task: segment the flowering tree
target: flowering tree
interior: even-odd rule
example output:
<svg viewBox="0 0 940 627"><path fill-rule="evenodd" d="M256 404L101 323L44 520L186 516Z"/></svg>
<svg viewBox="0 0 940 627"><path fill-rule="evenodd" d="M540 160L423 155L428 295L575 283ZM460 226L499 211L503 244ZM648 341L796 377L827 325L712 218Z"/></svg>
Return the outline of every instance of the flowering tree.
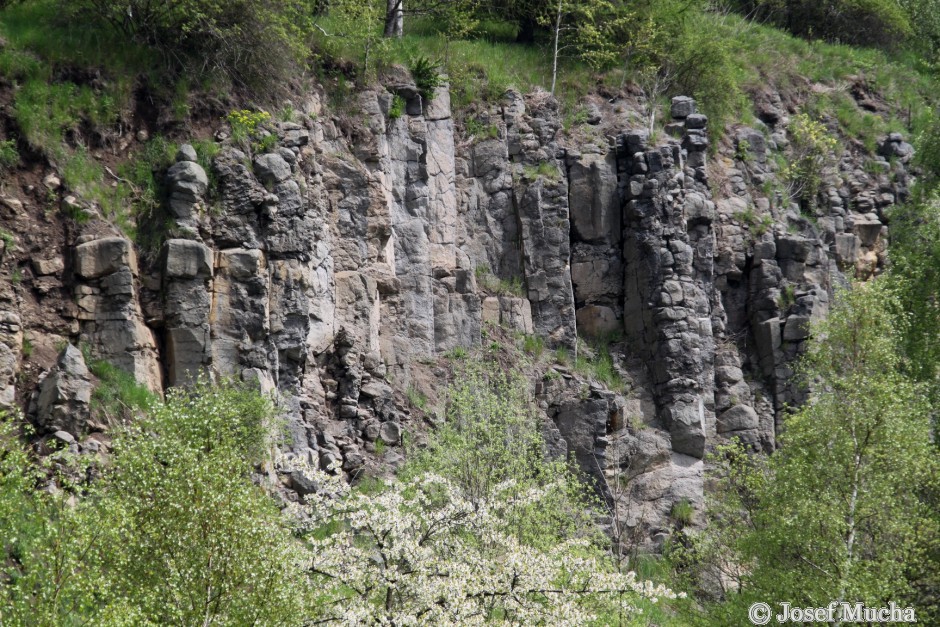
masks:
<svg viewBox="0 0 940 627"><path fill-rule="evenodd" d="M426 447L409 453L410 461L393 482L370 492L352 488L328 472L299 467L296 459L286 463L305 473L320 489L306 499L304 536L310 541L310 571L319 592L312 621L325 623L417 625L424 624L622 624L644 604L677 596L664 587L638 581L633 573L623 573L610 561L605 538L599 538L592 517L596 512L583 484L565 460L548 457L528 390L516 375L472 360L461 366L454 383L443 394L442 423L430 436Z"/></svg>
<svg viewBox="0 0 940 627"><path fill-rule="evenodd" d="M598 619L619 621L637 612L636 601L677 597L665 587L638 581L634 573L620 573L585 539L571 539L546 549L529 546L510 533L505 524L518 511L551 499L552 485L519 494L511 481L496 486L488 498L470 500L458 485L436 474L393 483L374 496L352 490L339 478L320 471L306 471L322 488L308 503L311 561L310 569L320 595L313 620L322 623L412 625L451 624L587 624Z"/></svg>

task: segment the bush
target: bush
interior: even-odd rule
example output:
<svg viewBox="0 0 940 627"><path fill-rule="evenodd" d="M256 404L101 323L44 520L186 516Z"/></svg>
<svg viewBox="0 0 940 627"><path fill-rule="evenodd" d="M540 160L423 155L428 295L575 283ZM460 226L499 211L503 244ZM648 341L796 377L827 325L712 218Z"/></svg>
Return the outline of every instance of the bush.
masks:
<svg viewBox="0 0 940 627"><path fill-rule="evenodd" d="M440 65L426 57L422 56L410 60L410 71L423 100L427 102L433 99L436 89L444 84L445 82L440 72Z"/></svg>
<svg viewBox="0 0 940 627"><path fill-rule="evenodd" d="M62 481L50 464L34 465L9 423L0 422L0 529L11 532L0 546L0 617L9 625L250 625L295 625L302 622L305 599L304 556L272 499L251 481L255 466L265 460L272 408L270 402L255 392L229 385L214 387L200 383L191 391L171 390L165 402L151 404L149 415L116 438L111 463L92 484L72 485ZM89 474L67 456L55 454L50 461L82 478Z"/></svg>
<svg viewBox="0 0 940 627"><path fill-rule="evenodd" d="M837 141L821 122L813 120L805 113L795 116L788 129L791 136L792 155L789 163L783 174L789 185L791 196L800 200L804 207L815 207L816 197L821 187L825 170L833 161L833 152L837 145Z"/></svg>
<svg viewBox="0 0 940 627"><path fill-rule="evenodd" d="M305 60L308 53L308 41L314 13L312 0L176 0L172 2L152 2L148 0L62 0L63 14L70 20L92 20L107 24L130 40L153 48L161 55L167 68L177 72L185 71L200 76L221 74L239 84L255 87L273 85L287 78L290 71Z"/></svg>
<svg viewBox="0 0 940 627"><path fill-rule="evenodd" d="M564 460L547 457L538 419L519 374L504 374L492 365L467 361L447 393L446 420L423 449L417 449L397 479L378 491L351 491L340 477L306 469L322 491L310 497L313 581L319 596L312 622L337 622L363 624L482 624L483 615L498 624L619 624L649 597L676 598L672 592L648 583L639 586L635 573L618 572L596 535L585 487Z"/></svg>
<svg viewBox="0 0 940 627"><path fill-rule="evenodd" d="M0 172L1 172L11 169L19 164L20 159L15 140L9 139L11 140L0 140Z"/></svg>
<svg viewBox="0 0 940 627"><path fill-rule="evenodd" d="M912 34L912 25L908 15L896 0L751 0L736 3L753 15L773 22L798 36L848 44L892 47Z"/></svg>

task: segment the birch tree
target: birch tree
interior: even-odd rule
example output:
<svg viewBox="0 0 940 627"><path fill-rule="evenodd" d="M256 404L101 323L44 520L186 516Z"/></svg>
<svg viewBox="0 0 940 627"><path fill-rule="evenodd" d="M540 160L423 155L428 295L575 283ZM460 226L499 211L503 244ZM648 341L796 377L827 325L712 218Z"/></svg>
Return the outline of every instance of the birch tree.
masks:
<svg viewBox="0 0 940 627"><path fill-rule="evenodd" d="M898 348L907 319L900 310L895 295L884 280L846 290L827 321L816 329L814 343L803 363L803 375L814 384L815 393L810 403L787 418L780 451L772 458L769 467L770 477L753 518L756 531L745 546L758 562L750 583L783 599L817 606L843 600L875 604L912 596L909 566L925 561L930 541L936 539L937 521L930 516L929 503L937 488L937 455L931 444L929 408L923 388L901 373L901 355Z"/></svg>
<svg viewBox="0 0 940 627"><path fill-rule="evenodd" d="M595 68L607 66L617 58L617 44L612 34L621 29L622 24L630 20L630 14L624 9L607 0L553 0L550 11L543 12L536 21L543 26L551 28L552 37L552 71L551 94L555 93L558 76L560 60L567 56L575 55L582 61Z"/></svg>

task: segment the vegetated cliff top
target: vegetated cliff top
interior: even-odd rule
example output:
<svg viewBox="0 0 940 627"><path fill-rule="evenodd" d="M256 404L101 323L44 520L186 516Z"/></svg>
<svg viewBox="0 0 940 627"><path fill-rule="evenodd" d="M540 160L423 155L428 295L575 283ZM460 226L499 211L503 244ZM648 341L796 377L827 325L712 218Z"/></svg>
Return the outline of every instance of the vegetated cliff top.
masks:
<svg viewBox="0 0 940 627"><path fill-rule="evenodd" d="M871 151L878 136L890 131L918 131L935 98L932 40L914 1L906 15L896 15L874 2L870 14L855 16L838 0L826 0L827 15L841 18L841 31L817 33L829 38L881 45L864 48L801 38L768 24L781 23L802 34L812 16L806 6L796 15L781 15L768 1L709 3L689 0L611 5L597 1L564 5L562 15L546 14L537 2L491 2L442 9L417 3L404 15L402 37L383 38L384 11L360 0L335 1L328 10L281 1L265 6L251 0L240 3L241 13L192 17L201 2L184 2L168 16L141 15L147 5L136 0L108 3L108 10L88 1L15 0L0 10L0 102L6 104L0 140L15 141L17 151L62 161L71 148L109 146L125 128L176 135L250 104L279 111L286 101L318 82L336 109L343 109L356 88L381 79L383 69L399 62L424 73L429 81L439 71L448 75L452 99L459 110L479 100L498 100L509 86L524 92L552 87L570 121L578 120L582 96L593 92L611 99L630 97L660 105L668 95L693 95L711 120L712 134L733 122L747 123L772 105L776 94L811 114L836 120L846 136L856 138ZM560 24L555 70L555 23ZM271 54L271 45L282 45L279 55Z"/></svg>

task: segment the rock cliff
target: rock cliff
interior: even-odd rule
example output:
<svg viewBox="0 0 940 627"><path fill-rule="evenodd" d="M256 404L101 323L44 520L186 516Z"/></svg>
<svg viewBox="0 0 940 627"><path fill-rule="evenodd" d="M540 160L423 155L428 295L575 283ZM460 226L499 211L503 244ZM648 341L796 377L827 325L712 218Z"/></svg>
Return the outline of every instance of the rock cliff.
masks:
<svg viewBox="0 0 940 627"><path fill-rule="evenodd" d="M77 205L94 216L94 206L49 182L2 192L2 223L19 237L4 253L6 270L20 277L0 289L0 404L24 406L43 437L71 438L80 451L101 426L89 420L90 377L80 352L63 343L81 344L156 391L207 376L235 377L274 393L289 427L284 452L325 467L337 461L350 476L396 466L405 434L420 435L426 415L406 397L411 391L434 398L442 379L441 356L528 334L569 355L594 355L592 343L605 345L625 388L613 390L554 359L524 365L554 450L571 454L591 475L610 506L610 530L622 540L653 547L670 532L670 510L678 501L701 503L705 452L726 438L738 437L756 450L773 450L783 408L804 398L790 376L812 321L825 315L835 289L853 277L875 274L884 262L888 208L907 193L910 146L899 136L886 137L879 156L848 149L825 178L818 202L806 207L787 202L776 156L787 153L789 118L782 105L764 110L754 128L734 127L720 146L710 146L706 118L689 98L674 98L665 135L641 129L630 103L595 102L587 123L566 130L553 97L509 92L498 106L476 107L457 123L444 87L428 102L406 75L395 75L381 88L360 92L342 114L328 111L316 94L303 103L300 121L275 124L276 146L264 154L247 154L219 133L223 148L207 173L186 145L166 173L166 234L158 250L145 250L102 219L78 223L40 214L41 197ZM301 495L308 488L299 476L284 475L283 484ZM397 118L393 112L396 97L407 105Z"/></svg>

